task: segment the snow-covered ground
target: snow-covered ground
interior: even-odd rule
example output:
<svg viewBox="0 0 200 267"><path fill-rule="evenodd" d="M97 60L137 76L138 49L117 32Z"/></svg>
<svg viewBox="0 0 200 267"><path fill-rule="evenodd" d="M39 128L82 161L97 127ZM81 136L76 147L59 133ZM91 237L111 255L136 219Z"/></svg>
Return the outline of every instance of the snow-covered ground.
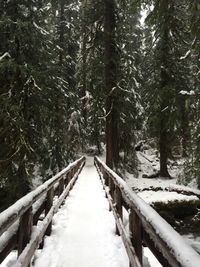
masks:
<svg viewBox="0 0 200 267"><path fill-rule="evenodd" d="M134 177L131 173L126 172L126 182L134 191L139 192L139 196L145 200L146 202L151 203L157 201L167 202L177 200L196 200L197 198L195 194L199 194L200 196L200 191L195 189L190 189L194 192L194 196L187 196L183 194L180 194L176 192L169 192L172 191L179 191L184 190L188 192L189 188L177 184L177 179L182 171L183 165L183 159L177 160L175 165L172 161L168 166L172 179L160 178L145 178L142 176L151 175L154 173L158 173L159 169L159 161L158 157L153 149L149 149L142 152L141 151L135 152L138 160L138 168L139 172L138 177ZM153 190L154 187L157 190Z"/></svg>
<svg viewBox="0 0 200 267"><path fill-rule="evenodd" d="M139 173L139 177L142 177L143 174L152 175L150 174L157 173L159 170L159 154L157 150L158 149L148 147L148 149L144 149L141 151L136 151L136 155L138 160L139 165L138 167ZM179 156L177 156L173 158L175 159L168 159L168 169L169 173L173 179L177 180L178 176L182 173L185 160L185 159Z"/></svg>
<svg viewBox="0 0 200 267"><path fill-rule="evenodd" d="M198 200L198 197L194 196L189 196L177 193L178 192L169 192L157 191L157 192L149 190L150 191L143 191L138 193L139 196L146 202L150 204L153 203L163 201L161 202L166 203L172 201L185 201Z"/></svg>
<svg viewBox="0 0 200 267"><path fill-rule="evenodd" d="M126 181L129 186L138 193L139 196L149 204L157 202L162 202L166 203L172 201L183 201L198 200L198 197L196 195L200 196L200 192L198 189L186 187L181 185L177 185L177 178L182 174L184 160L181 158L177 160L173 164L172 160L169 165L169 171L173 179L155 178L143 178L143 174L150 175L159 171L159 161L158 157L153 149L149 149L142 152L136 152L139 165L138 167L139 171L138 177L134 177L131 173L126 173ZM200 253L200 237L191 233L182 237L198 252ZM178 192L185 191L194 192L194 195L186 195L182 193L172 192L177 190ZM151 255L149 250L147 249L146 253L147 257ZM157 267L157 264L151 261L152 265ZM152 190L156 187L156 191Z"/></svg>
<svg viewBox="0 0 200 267"><path fill-rule="evenodd" d="M200 255L200 237L192 234L187 234L189 235L183 235L183 237L186 241L189 245L190 244Z"/></svg>

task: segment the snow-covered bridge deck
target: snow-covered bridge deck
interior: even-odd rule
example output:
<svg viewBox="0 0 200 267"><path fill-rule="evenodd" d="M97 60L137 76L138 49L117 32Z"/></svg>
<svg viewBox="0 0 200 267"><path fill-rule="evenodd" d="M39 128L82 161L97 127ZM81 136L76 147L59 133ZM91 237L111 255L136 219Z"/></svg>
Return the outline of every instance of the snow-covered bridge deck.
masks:
<svg viewBox="0 0 200 267"><path fill-rule="evenodd" d="M0 215L0 262L6 258L1 267L27 267L31 265L35 267L85 267L133 267L150 266L143 263L144 245L149 248L164 267L200 267L200 257L166 221L151 207L146 203L134 192L128 186L124 180L115 173L99 159L95 157L95 169L92 158L87 158L86 168L84 156L67 167L35 190L18 201ZM19 256L14 258L6 257L9 253L17 248ZM156 263L153 267L161 266ZM39 249L43 243L43 249Z"/></svg>
<svg viewBox="0 0 200 267"><path fill-rule="evenodd" d="M103 188L92 160L89 159L86 164L69 196L66 200L65 203L56 215L54 215L52 232L51 236L45 238L44 247L42 253L38 253L34 267L107 267L128 267L128 259L121 238L115 235L115 223L114 218L111 212L109 212L109 206Z"/></svg>

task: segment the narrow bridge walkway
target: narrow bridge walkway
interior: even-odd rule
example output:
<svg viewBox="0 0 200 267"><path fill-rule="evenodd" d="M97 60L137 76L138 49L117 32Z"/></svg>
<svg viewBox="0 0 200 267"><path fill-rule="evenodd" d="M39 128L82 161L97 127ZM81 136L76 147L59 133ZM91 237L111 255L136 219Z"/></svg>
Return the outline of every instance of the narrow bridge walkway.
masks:
<svg viewBox="0 0 200 267"><path fill-rule="evenodd" d="M108 202L105 196L101 182L93 163L93 158L87 158L86 165L80 175L76 184L64 204L56 215L54 215L52 232L51 236L45 238L44 247L42 253L38 252L37 251L35 260L34 267L97 267L125 267L129 266L128 259L121 238L115 235L115 223L113 215L109 210Z"/></svg>

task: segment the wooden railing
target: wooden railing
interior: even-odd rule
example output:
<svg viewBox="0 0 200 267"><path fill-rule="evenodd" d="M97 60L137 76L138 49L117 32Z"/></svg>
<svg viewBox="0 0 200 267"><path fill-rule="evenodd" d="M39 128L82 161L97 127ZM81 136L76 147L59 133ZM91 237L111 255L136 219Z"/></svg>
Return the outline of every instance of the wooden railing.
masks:
<svg viewBox="0 0 200 267"><path fill-rule="evenodd" d="M16 202L16 203L0 214L0 263L5 259L10 252L15 248L18 252L18 259L12 266L28 267L35 252L39 245L43 247L43 240L45 235L50 235L52 226L52 219L54 214L56 213L76 181L79 174L85 163L85 158L83 157L73 163L33 191L28 194ZM43 215L43 220L41 220L41 215ZM54 198L57 194L58 198Z"/></svg>
<svg viewBox="0 0 200 267"><path fill-rule="evenodd" d="M116 223L116 232L121 235L123 241L129 258L131 267L136 267L143 266L143 246L147 246L152 252L161 264L165 267L171 266L176 267L200 267L200 256L192 247L185 243L184 239L151 207L129 188L125 181L115 173L105 164L98 158L96 156L94 162L104 187L110 206L110 208L113 212ZM129 230L126 230L123 222L124 208L128 212Z"/></svg>

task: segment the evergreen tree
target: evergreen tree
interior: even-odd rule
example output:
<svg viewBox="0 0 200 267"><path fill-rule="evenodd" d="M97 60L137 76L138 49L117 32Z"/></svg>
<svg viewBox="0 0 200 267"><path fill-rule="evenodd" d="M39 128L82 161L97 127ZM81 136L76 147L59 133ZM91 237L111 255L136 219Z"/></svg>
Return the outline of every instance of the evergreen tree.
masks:
<svg viewBox="0 0 200 267"><path fill-rule="evenodd" d="M199 60L200 56L200 32L199 28L200 16L200 8L199 1L194 0L194 1L188 3L189 7L190 21L190 27L192 35L193 40L189 51L190 52L191 68L193 84L193 89L194 95L193 100L191 105L193 113L192 134L191 149L190 154L191 156L189 161L186 165L186 176L187 180L191 181L192 178L196 178L198 188L200 188L200 165L199 161L200 155L199 150L200 152L200 130L199 126L200 116L199 109L200 111L199 91L200 79L200 64Z"/></svg>
<svg viewBox="0 0 200 267"><path fill-rule="evenodd" d="M167 167L168 158L172 156L172 147L178 139L182 139L183 155L186 155L187 145L189 138L188 124L189 122L188 112L186 103L187 98L179 92L184 91L189 92L191 88L189 61L185 61L185 65L182 64L183 57L186 53L188 48L186 44L190 41L190 37L187 25L188 21L186 20L189 18L182 19L185 9L186 3L182 1L178 1L175 3L172 1L153 1L153 10L150 12L146 21L151 28L153 38L151 41L151 47L147 45L147 61L145 61L145 75L147 83L145 85L146 89L148 90L146 94L149 100L151 100L148 105L151 112L149 123L153 126L155 134L159 137L160 165L160 175L163 177L170 177ZM147 66L146 68L146 62L149 62ZM149 74L146 72L149 68Z"/></svg>
<svg viewBox="0 0 200 267"><path fill-rule="evenodd" d="M37 10L41 8L37 1L22 2L14 1L4 1L0 31L0 37L1 41L0 48L1 59L0 63L1 105L0 124L1 134L1 154L0 156L1 182L3 186L8 192L8 202L16 199L27 193L30 188L30 179L33 172L34 162L36 162L36 151L41 141L40 110L37 105L41 95L41 86L42 74L41 74L43 63L41 59L46 57L44 51L46 43L41 29L38 25L39 18Z"/></svg>
<svg viewBox="0 0 200 267"><path fill-rule="evenodd" d="M141 9L137 7L133 8L131 4L132 1L126 1L125 5L121 4L118 8L119 17L117 35L117 42L120 49L120 74L118 78L118 83L117 85L120 92L120 97L118 109L119 109L121 114L119 122L120 150L124 152L123 163L125 164L123 168L127 168L131 172L135 171L137 166L135 155L136 134L142 129L143 111L141 96L141 89L142 75L141 71L142 55L142 29L140 21L141 19ZM142 140L142 135L138 137Z"/></svg>
<svg viewBox="0 0 200 267"><path fill-rule="evenodd" d="M77 145L79 137L78 128L78 115L74 115L78 110L75 76L79 33L74 29L77 22L78 7L77 3L71 2L66 6L64 1L57 1L52 3L48 1L12 1L1 1L0 42L0 79L1 89L0 100L1 104L0 123L0 142L1 146L0 159L1 184L2 194L8 193L6 206L28 192L31 187L31 182L37 168L46 180L51 173L66 166L67 162L73 158L78 149Z"/></svg>
<svg viewBox="0 0 200 267"><path fill-rule="evenodd" d="M104 0L104 26L105 48L105 80L106 102L106 164L111 168L117 168L119 160L119 118L120 116L118 108L119 104L119 97L120 99L119 91L117 85L118 66L119 60L118 52L116 42L116 4L114 0L108 1L110 0Z"/></svg>
<svg viewBox="0 0 200 267"><path fill-rule="evenodd" d="M47 83L47 89L45 93L45 105L46 109L44 113L45 120L49 122L48 123L45 128L45 139L47 151L42 160L45 166L44 170L53 172L54 173L66 166L70 159L74 158L75 154L78 149L79 142L76 141L79 139L78 112L78 97L76 93L76 86L75 75L78 45L78 32L75 31L78 11L76 2L69 1L67 4L63 1L57 1L49 5L49 14L47 22L49 26L48 31L50 33L48 43L49 62L48 67L49 75Z"/></svg>
<svg viewBox="0 0 200 267"><path fill-rule="evenodd" d="M104 111L105 101L104 103L105 93L103 89L104 61L103 20L103 5L101 1L82 1L81 10L81 40L79 61L77 66L78 72L79 90L82 103L82 120L81 129L83 149L84 149L89 145L96 146L99 154L101 151L101 140L104 130L104 124L105 116Z"/></svg>

